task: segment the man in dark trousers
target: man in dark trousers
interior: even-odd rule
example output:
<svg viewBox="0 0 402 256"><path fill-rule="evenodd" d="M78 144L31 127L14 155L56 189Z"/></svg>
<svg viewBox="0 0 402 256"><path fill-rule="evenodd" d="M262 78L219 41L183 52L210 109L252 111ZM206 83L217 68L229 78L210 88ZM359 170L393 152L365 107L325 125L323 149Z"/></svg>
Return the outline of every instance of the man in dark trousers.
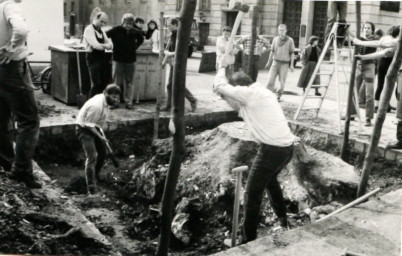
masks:
<svg viewBox="0 0 402 256"><path fill-rule="evenodd" d="M292 157L295 137L291 132L288 123L275 94L259 83L254 83L252 79L243 72L234 73L228 82L225 73L225 67L229 62L225 57L220 61L218 72L215 78L214 85L214 92L222 97L231 107L239 112L239 116L242 117L250 133L259 144L259 148L248 177L244 199L244 207L245 211L243 229L242 235L240 243L246 243L256 239L257 235L257 229L259 222L259 213L264 191L267 190L272 207L280 222L280 226L287 227L286 205L283 196L281 188L277 180L277 176L284 167L288 164Z"/></svg>
<svg viewBox="0 0 402 256"><path fill-rule="evenodd" d="M106 154L106 149L105 144L107 140L104 136L102 130L109 113L109 106L114 106L119 102L121 91L119 86L112 84L107 86L103 93L96 95L87 101L80 110L76 120L76 130L78 138L82 145L86 158L85 167L85 171L88 193L92 194L96 193L96 182L99 178L99 174L104 162Z"/></svg>
<svg viewBox="0 0 402 256"><path fill-rule="evenodd" d="M177 37L178 23L178 19L173 18L170 22L169 27L171 34L170 38L167 45L165 52L165 54L169 60L170 69L168 82L167 89L167 101L165 106L160 110L165 111L170 111L172 102L172 95L173 75L173 71L175 52L176 43ZM197 106L197 100L187 88L185 88L185 98L187 98L190 103L191 107L191 111L193 112L196 110Z"/></svg>
<svg viewBox="0 0 402 256"><path fill-rule="evenodd" d="M373 59L365 60L357 60L355 83L359 94L359 104L365 106L366 115L366 119L365 126L371 126L371 121L374 117L374 89L375 67L375 63ZM363 25L363 31L362 35L359 39L362 41L370 41L374 40L375 25L370 22L365 22ZM371 54L376 52L377 48L373 47L357 46L357 51L356 51L358 55L364 55ZM356 115L357 111L354 103L352 106L352 115ZM363 94L366 97L362 97Z"/></svg>
<svg viewBox="0 0 402 256"><path fill-rule="evenodd" d="M39 135L39 119L37 105L34 94L34 88L28 70L26 59L27 53L26 42L28 31L25 20L19 7L12 1L0 1L0 166L10 174L10 178L25 182L30 188L40 188L41 184L33 177L32 159ZM12 111L18 124L15 152L13 146L10 121Z"/></svg>
<svg viewBox="0 0 402 256"><path fill-rule="evenodd" d="M133 78L135 70L136 52L137 48L144 42L144 38L140 32L133 28L134 22L134 16L128 13L123 15L122 21L122 25L116 26L106 32L107 36L112 39L113 47L113 74L114 82L123 90L125 106L128 109L133 109L133 99L134 89Z"/></svg>

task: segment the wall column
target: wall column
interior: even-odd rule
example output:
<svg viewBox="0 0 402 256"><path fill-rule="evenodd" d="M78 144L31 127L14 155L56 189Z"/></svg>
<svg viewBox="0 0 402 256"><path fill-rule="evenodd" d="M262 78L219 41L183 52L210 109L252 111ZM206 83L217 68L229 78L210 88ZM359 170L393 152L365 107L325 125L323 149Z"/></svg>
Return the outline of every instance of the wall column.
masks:
<svg viewBox="0 0 402 256"><path fill-rule="evenodd" d="M312 34L313 25L314 13L314 1L303 1L302 4L301 26L300 32L299 47L301 49L302 49L308 44L308 40L309 38Z"/></svg>

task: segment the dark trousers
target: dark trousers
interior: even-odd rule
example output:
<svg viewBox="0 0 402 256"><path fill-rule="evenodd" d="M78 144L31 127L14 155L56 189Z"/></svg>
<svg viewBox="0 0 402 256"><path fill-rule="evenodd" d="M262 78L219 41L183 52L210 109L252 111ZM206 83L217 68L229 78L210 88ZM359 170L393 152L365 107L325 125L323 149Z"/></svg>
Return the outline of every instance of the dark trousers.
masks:
<svg viewBox="0 0 402 256"><path fill-rule="evenodd" d="M167 89L167 99L166 106L170 108L172 104L172 95L173 77L173 68L174 67L170 66L169 76L168 80ZM185 87L184 95L187 100L191 103L195 103L196 101L196 99L189 90Z"/></svg>
<svg viewBox="0 0 402 256"><path fill-rule="evenodd" d="M96 190L96 181L98 177L100 171L104 163L106 155L106 149L104 143L90 131L86 129L78 126L76 130L78 138L81 143L86 157L85 168L85 173L88 190L89 193L94 193Z"/></svg>
<svg viewBox="0 0 402 256"><path fill-rule="evenodd" d="M378 67L377 78L377 88L375 94L375 100L378 101L380 100L381 95L384 85L386 75L393 58L381 58L379 61Z"/></svg>
<svg viewBox="0 0 402 256"><path fill-rule="evenodd" d="M341 23L346 23L347 7L347 1L329 1L328 3L327 18L328 18L327 22L327 26L325 32L325 41L329 35L334 24L337 20L337 16L339 15L339 17L338 21Z"/></svg>
<svg viewBox="0 0 402 256"><path fill-rule="evenodd" d="M260 56L258 55L254 55L254 61L250 71L249 68L249 64L250 56L246 54L244 54L243 68L244 72L250 76L255 83L258 76L259 68L259 62Z"/></svg>
<svg viewBox="0 0 402 256"><path fill-rule="evenodd" d="M259 214L264 190L266 189L273 209L278 218L286 223L286 207L281 188L277 180L277 176L284 167L288 164L292 157L293 153L293 145L286 147L279 147L263 144L259 146L258 152L251 169L248 177L244 199L245 213L245 217L243 227L243 242L247 242L256 239L257 235L257 229L259 222Z"/></svg>
<svg viewBox="0 0 402 256"><path fill-rule="evenodd" d="M102 93L110 81L111 73L110 65L109 63L109 59L107 55L103 53L87 53L86 60L89 72L91 83L91 88L89 92L89 98L93 97L94 95Z"/></svg>
<svg viewBox="0 0 402 256"><path fill-rule="evenodd" d="M8 64L0 64L0 165L6 170L12 169L13 172L23 174L32 174L32 159L39 135L39 119L36 101L34 95L34 88L29 73L27 69L27 65L25 59L20 61L12 61ZM14 154L11 129L11 113L14 113L17 124L18 124L15 153Z"/></svg>

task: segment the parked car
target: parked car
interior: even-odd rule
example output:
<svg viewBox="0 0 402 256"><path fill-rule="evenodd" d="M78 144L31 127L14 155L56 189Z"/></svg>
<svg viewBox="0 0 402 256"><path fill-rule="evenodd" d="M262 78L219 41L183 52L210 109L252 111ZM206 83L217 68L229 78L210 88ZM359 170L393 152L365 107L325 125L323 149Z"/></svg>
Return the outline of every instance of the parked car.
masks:
<svg viewBox="0 0 402 256"><path fill-rule="evenodd" d="M193 52L198 50L200 46L199 32L198 27L198 23L196 19L193 19L192 25L191 27L190 42L188 50L188 57L191 57ZM173 15L164 15L165 21L163 26L165 38L165 44L166 44L171 34L171 33L168 28L168 24L169 24L171 19L176 18L178 19L180 17Z"/></svg>

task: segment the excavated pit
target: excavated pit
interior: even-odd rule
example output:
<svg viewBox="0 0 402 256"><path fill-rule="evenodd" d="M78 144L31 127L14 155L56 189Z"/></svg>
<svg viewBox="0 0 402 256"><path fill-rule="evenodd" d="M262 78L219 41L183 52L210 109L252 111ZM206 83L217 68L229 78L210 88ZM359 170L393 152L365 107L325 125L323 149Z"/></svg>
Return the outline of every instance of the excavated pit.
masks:
<svg viewBox="0 0 402 256"><path fill-rule="evenodd" d="M51 154L52 150L51 145L44 146L40 152L39 164L45 172L53 181L49 183L50 188L43 191L44 197L35 207L42 212L62 217L63 223L55 226L50 225L48 219L40 221L34 219L26 220L36 226L41 225L43 236L46 232L58 234L57 239L28 239L27 244L35 244L15 251L0 246L0 251L5 253L26 252L41 254L90 254L155 255L159 228L159 209L171 151L171 138L159 140L151 146L150 134L151 130L145 127L139 127L135 131L125 128L112 131L107 134L119 158L121 167L116 170L108 161L101 174L100 192L97 196L86 197L85 182L83 178L83 153L74 137L67 135L68 144L58 143L58 147L67 151ZM242 165L251 166L258 146L249 136L242 122L222 124L217 128L186 136L186 152L177 188L175 213L172 229L171 252L175 255L205 255L224 250L223 240L230 235L234 194L234 176L229 172L232 168ZM327 153L300 144L295 147L294 159L281 173L279 178L286 199L290 222L293 228L305 225L311 221L331 212L354 198L358 180L358 174L354 167ZM266 196L262 205L259 236L272 234L278 223ZM393 172L395 167L383 164L378 168L374 168L371 185L391 186L399 182ZM77 219L92 225L85 234L82 230L66 237L59 236L78 226ZM67 218L66 207L76 213L68 215L73 219ZM31 194L21 200L30 200ZM247 176L243 180L244 187ZM82 246L83 240L87 246Z"/></svg>

